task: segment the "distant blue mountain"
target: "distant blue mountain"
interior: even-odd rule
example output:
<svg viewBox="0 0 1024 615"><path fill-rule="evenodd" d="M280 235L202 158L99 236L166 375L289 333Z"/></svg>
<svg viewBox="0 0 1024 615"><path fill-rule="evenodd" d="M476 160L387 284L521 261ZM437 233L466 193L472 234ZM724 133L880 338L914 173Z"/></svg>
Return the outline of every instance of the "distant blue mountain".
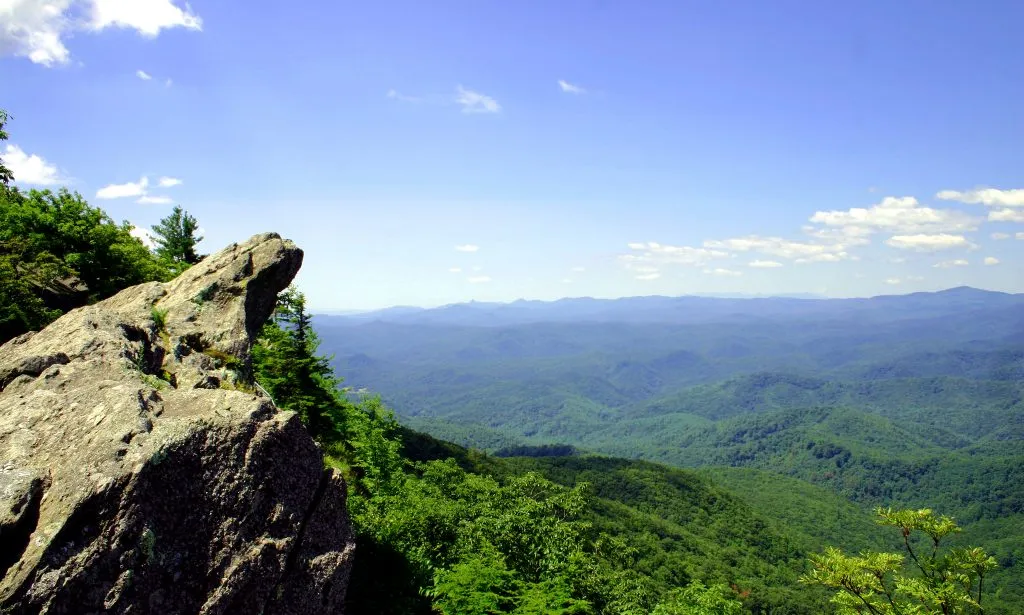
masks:
<svg viewBox="0 0 1024 615"><path fill-rule="evenodd" d="M1024 306L1024 294L1011 294L963 287L941 291L847 299L828 299L810 295L769 297L703 296L645 296L614 299L568 298L552 301L519 300L509 303L473 302L448 305L436 308L397 307L350 315L324 315L318 318L320 326L345 326L377 322L423 325L497 326L545 322L601 322L693 324L698 323L742 321L797 317L815 320L834 318L861 318L873 323L890 321L910 317L917 319L974 310L1013 309Z"/></svg>

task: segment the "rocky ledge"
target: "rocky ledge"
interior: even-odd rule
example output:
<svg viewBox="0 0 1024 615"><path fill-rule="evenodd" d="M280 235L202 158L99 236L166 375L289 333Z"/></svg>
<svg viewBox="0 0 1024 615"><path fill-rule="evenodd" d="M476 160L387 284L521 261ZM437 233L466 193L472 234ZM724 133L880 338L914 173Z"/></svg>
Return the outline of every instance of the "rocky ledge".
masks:
<svg viewBox="0 0 1024 615"><path fill-rule="evenodd" d="M345 512L345 486L340 476L323 468L321 454L295 414L281 411L248 380L250 343L301 265L302 253L292 242L264 233L210 256L169 283L151 283L129 288L105 301L69 312L42 331L19 336L0 347L0 611L7 613L264 613L340 613L355 542Z"/></svg>

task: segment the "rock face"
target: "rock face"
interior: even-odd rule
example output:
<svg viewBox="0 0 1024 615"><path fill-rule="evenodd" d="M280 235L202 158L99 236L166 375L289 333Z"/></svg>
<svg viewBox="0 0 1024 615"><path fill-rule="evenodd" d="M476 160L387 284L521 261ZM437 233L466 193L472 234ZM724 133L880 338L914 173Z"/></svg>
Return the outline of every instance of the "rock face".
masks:
<svg viewBox="0 0 1024 615"><path fill-rule="evenodd" d="M342 606L355 544L345 512L345 487L339 475L323 469L321 454L295 414L279 410L247 380L249 344L302 263L301 250L275 234L264 234L210 256L168 284L150 283L130 288L105 301L69 312L44 330L15 338L0 348L0 613L264 613L338 613Z"/></svg>

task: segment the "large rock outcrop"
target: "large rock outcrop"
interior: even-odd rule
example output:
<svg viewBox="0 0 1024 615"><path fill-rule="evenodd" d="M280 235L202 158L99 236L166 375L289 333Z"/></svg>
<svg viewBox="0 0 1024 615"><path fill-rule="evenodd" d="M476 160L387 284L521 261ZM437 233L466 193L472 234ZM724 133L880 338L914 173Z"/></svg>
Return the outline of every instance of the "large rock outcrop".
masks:
<svg viewBox="0 0 1024 615"><path fill-rule="evenodd" d="M277 293L292 280L303 258L295 244L268 233L210 256L168 284L151 283L129 288L105 301L67 313L44 330L15 338L0 348L0 610L5 613L265 613L336 613L342 608L354 544L345 511L345 488L340 476L323 469L321 453L294 414L280 411L246 378L250 342L272 310Z"/></svg>

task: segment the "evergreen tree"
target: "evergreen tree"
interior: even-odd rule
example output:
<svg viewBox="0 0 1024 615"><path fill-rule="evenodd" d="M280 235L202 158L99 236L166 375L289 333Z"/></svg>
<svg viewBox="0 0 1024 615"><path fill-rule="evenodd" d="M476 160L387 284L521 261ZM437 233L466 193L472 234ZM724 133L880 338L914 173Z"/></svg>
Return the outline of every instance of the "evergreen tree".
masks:
<svg viewBox="0 0 1024 615"><path fill-rule="evenodd" d="M152 227L156 249L156 254L161 258L170 262L191 265L198 263L202 257L196 253L196 245L204 238L194 235L198 229L198 221L179 206L175 206L171 214Z"/></svg>
<svg viewBox="0 0 1024 615"><path fill-rule="evenodd" d="M340 381L335 377L327 357L318 356L319 339L312 327L310 316L306 310L304 295L290 286L279 298L274 314L261 333L259 343L252 349L257 380L263 385L279 407L297 412L316 438L329 442L339 437L345 402L341 399L336 390Z"/></svg>

